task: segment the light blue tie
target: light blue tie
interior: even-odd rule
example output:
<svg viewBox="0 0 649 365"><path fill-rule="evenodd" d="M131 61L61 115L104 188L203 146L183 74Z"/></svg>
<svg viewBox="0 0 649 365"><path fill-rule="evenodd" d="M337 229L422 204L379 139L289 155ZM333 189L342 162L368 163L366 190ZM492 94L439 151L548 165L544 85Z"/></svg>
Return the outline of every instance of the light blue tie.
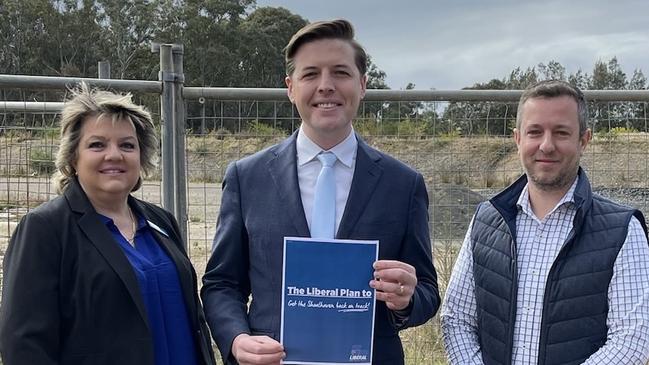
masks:
<svg viewBox="0 0 649 365"><path fill-rule="evenodd" d="M338 158L331 152L322 152L317 157L323 165L318 176L315 188L315 192L311 226L311 238L325 238L330 239L334 238L336 207L335 209L336 193L336 187L335 176L333 166Z"/></svg>

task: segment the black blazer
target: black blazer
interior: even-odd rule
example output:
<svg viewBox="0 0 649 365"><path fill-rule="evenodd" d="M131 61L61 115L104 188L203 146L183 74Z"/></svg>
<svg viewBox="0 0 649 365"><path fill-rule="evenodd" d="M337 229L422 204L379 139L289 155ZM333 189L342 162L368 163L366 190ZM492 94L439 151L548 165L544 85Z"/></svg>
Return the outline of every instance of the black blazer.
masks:
<svg viewBox="0 0 649 365"><path fill-rule="evenodd" d="M214 250L207 265L201 293L208 322L225 363L235 364L231 349L232 340L240 333L268 336L280 340L283 246L283 236L309 237L310 233L304 213L297 174L296 149L296 132L290 137L279 144L229 165L224 179L222 200L214 243ZM405 361L398 330L423 324L435 314L440 303L436 272L433 266L428 221L428 197L422 175L393 158L370 147L358 137L356 165L345 210L336 237L340 239L379 239L379 259L395 259L411 264L416 268L418 281L413 298L410 315L406 318L399 318L381 302L377 302L373 352L373 364L398 365ZM253 301L247 306L250 293Z"/></svg>
<svg viewBox="0 0 649 365"><path fill-rule="evenodd" d="M5 365L34 364L87 365L139 365L154 364L153 342L139 286L131 265L107 228L102 222L77 181L73 181L62 195L42 205L24 216L13 235L6 253L3 266L4 277L2 303L0 310L0 351ZM176 221L169 212L150 204L129 196L129 205L149 222L155 237L176 265L195 340L199 361L201 365L215 364L208 331L197 292L196 276L185 251Z"/></svg>

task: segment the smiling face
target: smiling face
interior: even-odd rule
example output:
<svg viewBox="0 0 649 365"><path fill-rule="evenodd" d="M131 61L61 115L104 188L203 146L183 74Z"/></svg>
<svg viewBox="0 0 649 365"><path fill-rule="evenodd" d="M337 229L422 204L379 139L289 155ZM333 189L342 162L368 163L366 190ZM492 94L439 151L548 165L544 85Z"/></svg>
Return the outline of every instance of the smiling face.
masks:
<svg viewBox="0 0 649 365"><path fill-rule="evenodd" d="M518 149L519 157L528 177L529 182L533 187L543 191L566 191L575 180L578 170L580 158L590 139L590 130L586 130L583 136L579 136L579 124L576 100L569 96L550 97L541 97L528 99L522 107L521 123L520 128L514 130L514 136Z"/></svg>
<svg viewBox="0 0 649 365"><path fill-rule="evenodd" d="M89 116L82 122L81 135L74 165L80 183L91 201L111 199L125 199L136 184L140 176L141 167L140 162L140 149L134 125L129 120L119 120L114 123L108 118L99 119L95 116Z"/></svg>
<svg viewBox="0 0 649 365"><path fill-rule="evenodd" d="M320 39L302 45L295 54L294 61L295 69L292 74L286 77L289 98L296 106L302 120L302 127L306 135L323 149L329 149L343 140L351 131L351 123L357 112L360 101L365 94L367 77L361 74L355 63L355 55L353 47L346 41L338 39Z"/></svg>

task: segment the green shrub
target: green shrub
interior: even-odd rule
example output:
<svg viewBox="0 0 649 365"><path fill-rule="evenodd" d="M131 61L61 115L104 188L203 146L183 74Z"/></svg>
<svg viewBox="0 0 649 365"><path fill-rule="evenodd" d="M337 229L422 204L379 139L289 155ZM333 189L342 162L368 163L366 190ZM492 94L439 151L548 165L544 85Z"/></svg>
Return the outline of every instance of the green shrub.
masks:
<svg viewBox="0 0 649 365"><path fill-rule="evenodd" d="M617 140L619 136L623 135L638 132L634 128L620 127L614 127L607 130L605 129L600 130L595 134L597 138L602 140L611 142Z"/></svg>
<svg viewBox="0 0 649 365"><path fill-rule="evenodd" d="M427 131L429 124L422 120L405 119L398 122L397 127L397 133L399 136L412 137L424 137L427 133Z"/></svg>
<svg viewBox="0 0 649 365"><path fill-rule="evenodd" d="M199 156L203 157L209 155L211 151L210 150L208 146L206 141L204 139L194 144L193 148L189 149L189 152L192 152Z"/></svg>
<svg viewBox="0 0 649 365"><path fill-rule="evenodd" d="M38 147L31 150L29 163L31 168L33 172L39 175L51 175L55 170L55 164L54 159L51 148L42 147Z"/></svg>
<svg viewBox="0 0 649 365"><path fill-rule="evenodd" d="M60 138L60 131L58 127L51 127L49 128L44 128L32 129L31 131L33 138L40 139L44 139L50 141L55 140L59 140Z"/></svg>
<svg viewBox="0 0 649 365"><path fill-rule="evenodd" d="M354 130L364 136L395 136L410 138L414 137L419 138L425 137L428 133L429 123L421 119L410 119L408 118L399 120L391 119L379 120L371 119L358 119L354 121Z"/></svg>
<svg viewBox="0 0 649 365"><path fill-rule="evenodd" d="M375 119L371 118L366 118L362 119L358 119L354 120L353 125L354 130L361 135L366 137L378 135L380 130L380 125Z"/></svg>
<svg viewBox="0 0 649 365"><path fill-rule="evenodd" d="M438 137L443 140L450 141L456 140L462 136L462 130L459 126L455 128L448 131L438 133Z"/></svg>
<svg viewBox="0 0 649 365"><path fill-rule="evenodd" d="M4 138L10 141L17 143L32 139L32 131L25 129L20 129L16 128L12 129L7 128L5 129L3 128L0 133Z"/></svg>
<svg viewBox="0 0 649 365"><path fill-rule="evenodd" d="M253 136L261 136L265 137L272 136L270 137L281 136L285 136L288 134L284 130L275 127L266 123L259 122L258 120L252 120L248 125L247 129L249 134Z"/></svg>

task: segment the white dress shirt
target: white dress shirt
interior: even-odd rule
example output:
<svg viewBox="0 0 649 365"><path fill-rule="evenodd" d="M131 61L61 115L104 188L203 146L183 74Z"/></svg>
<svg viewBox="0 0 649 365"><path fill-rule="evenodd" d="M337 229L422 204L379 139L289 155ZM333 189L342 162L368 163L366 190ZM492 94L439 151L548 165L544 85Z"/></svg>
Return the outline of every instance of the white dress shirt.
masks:
<svg viewBox="0 0 649 365"><path fill-rule="evenodd" d="M297 156L297 172L301 198L305 215L309 228L311 227L313 205L316 181L321 169L322 165L316 156L324 150L306 136L300 126L298 133L296 142ZM327 151L334 153L337 159L333 167L336 184L336 205L335 232L337 232L341 221L349 194L353 177L358 143L353 128L349 135L342 142Z"/></svg>
<svg viewBox="0 0 649 365"><path fill-rule="evenodd" d="M517 307L514 330L512 364L536 364L539 348L539 340L545 285L550 269L571 229L576 211L574 200L576 182L548 215L542 220L535 216L530 206L527 185L524 189L517 203L516 231L518 273L518 292L516 300ZM607 321L608 332L606 344L589 358L584 364L645 364L649 358L649 247L643 230L638 220L634 216L629 224L627 236L614 264L613 273L608 292L609 306ZM446 348L451 364L482 364L481 354L477 332L477 311L470 236L472 232L469 228L452 273L442 310L442 324Z"/></svg>

